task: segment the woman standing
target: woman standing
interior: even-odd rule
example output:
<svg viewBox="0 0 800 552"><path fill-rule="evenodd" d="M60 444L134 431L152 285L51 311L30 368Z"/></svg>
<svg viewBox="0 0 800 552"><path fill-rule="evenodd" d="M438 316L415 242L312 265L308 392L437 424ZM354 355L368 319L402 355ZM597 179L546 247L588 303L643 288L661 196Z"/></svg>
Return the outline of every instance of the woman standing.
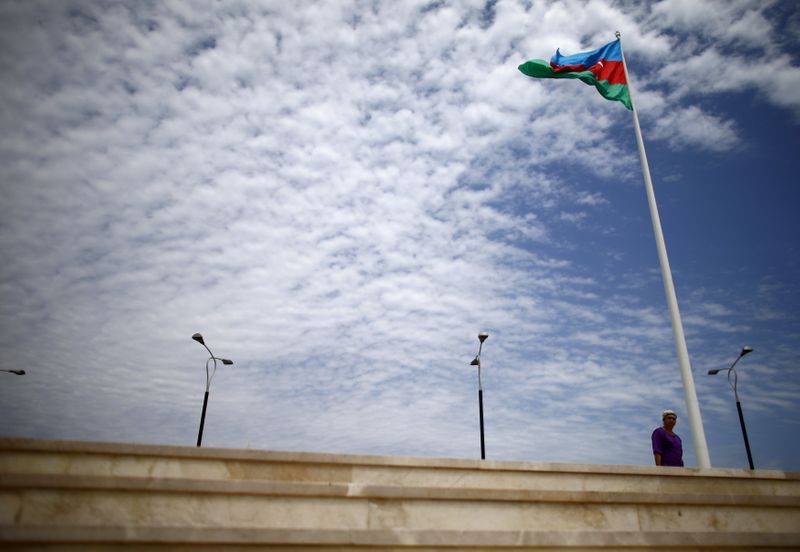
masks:
<svg viewBox="0 0 800 552"><path fill-rule="evenodd" d="M662 417L663 426L655 429L652 434L652 446L656 465L661 466L684 466L682 458L682 442L679 436L672 431L677 421L677 416L675 412L671 410L663 410Z"/></svg>

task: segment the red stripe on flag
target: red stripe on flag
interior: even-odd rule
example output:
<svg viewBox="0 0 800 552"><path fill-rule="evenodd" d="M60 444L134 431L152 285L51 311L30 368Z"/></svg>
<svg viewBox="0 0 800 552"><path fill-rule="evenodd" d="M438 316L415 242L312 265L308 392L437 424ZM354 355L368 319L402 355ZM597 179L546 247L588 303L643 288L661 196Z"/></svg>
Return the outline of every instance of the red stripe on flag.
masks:
<svg viewBox="0 0 800 552"><path fill-rule="evenodd" d="M555 72L559 73L572 72L582 72L588 70L583 64L575 65L569 65L559 66L550 61L551 66Z"/></svg>
<svg viewBox="0 0 800 552"><path fill-rule="evenodd" d="M558 66L551 62L550 64L556 73L579 72L589 71L595 74L596 78L601 81L607 81L611 84L627 84L624 70L623 61L601 60L591 68L587 68L583 64Z"/></svg>
<svg viewBox="0 0 800 552"><path fill-rule="evenodd" d="M598 80L602 81L604 80L609 82L609 84L627 84L623 63L620 61L609 61L603 60L590 69L596 76Z"/></svg>

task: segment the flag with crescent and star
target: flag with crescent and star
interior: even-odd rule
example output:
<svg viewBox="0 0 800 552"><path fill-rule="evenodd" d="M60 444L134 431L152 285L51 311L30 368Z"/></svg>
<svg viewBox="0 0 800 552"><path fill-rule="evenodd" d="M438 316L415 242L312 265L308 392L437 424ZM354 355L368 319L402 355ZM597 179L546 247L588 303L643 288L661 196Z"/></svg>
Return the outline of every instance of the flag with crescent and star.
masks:
<svg viewBox="0 0 800 552"><path fill-rule="evenodd" d="M619 40L615 40L601 47L591 51L570 55L562 55L558 49L548 64L545 60L536 59L525 62L518 67L521 72L531 77L538 78L567 78L578 79L595 87L605 99L622 102L629 110L633 110L625 71L623 58Z"/></svg>

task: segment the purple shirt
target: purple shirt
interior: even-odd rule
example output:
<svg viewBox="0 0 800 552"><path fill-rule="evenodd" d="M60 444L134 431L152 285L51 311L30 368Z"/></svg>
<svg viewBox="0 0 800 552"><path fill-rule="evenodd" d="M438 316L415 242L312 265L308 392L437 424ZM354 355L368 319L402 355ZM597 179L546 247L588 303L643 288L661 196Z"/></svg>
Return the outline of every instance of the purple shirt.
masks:
<svg viewBox="0 0 800 552"><path fill-rule="evenodd" d="M661 455L662 463L663 466L684 466L682 458L682 443L680 437L676 434L669 434L662 426L653 431L652 436L652 442L653 452Z"/></svg>

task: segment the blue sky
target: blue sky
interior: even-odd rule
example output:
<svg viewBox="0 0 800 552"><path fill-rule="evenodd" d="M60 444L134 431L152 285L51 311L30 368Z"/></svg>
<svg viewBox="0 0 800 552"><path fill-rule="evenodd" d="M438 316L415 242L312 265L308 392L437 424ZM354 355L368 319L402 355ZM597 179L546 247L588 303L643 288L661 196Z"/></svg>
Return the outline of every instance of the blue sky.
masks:
<svg viewBox="0 0 800 552"><path fill-rule="evenodd" d="M219 369L211 385L204 446L448 457L480 457L476 373L472 366L479 330L490 333L482 354L487 458L606 464L652 464L649 440L664 408L676 409L688 466L695 459L630 114L579 81L531 80L516 70L524 60L597 48L621 30L651 167L713 467L747 467L733 396L723 376L706 376L709 368L727 368L745 344L756 350L739 363L739 389L757 467L800 471L797 414L800 403L797 183L795 160L800 147L800 11L793 2L607 2L180 2L127 4L111 2L5 2L0 5L0 192L5 213L0 221L0 369L26 369L23 378L0 373L0 435L194 445L205 384L205 350L190 338L200 331L216 355L236 361Z"/></svg>

